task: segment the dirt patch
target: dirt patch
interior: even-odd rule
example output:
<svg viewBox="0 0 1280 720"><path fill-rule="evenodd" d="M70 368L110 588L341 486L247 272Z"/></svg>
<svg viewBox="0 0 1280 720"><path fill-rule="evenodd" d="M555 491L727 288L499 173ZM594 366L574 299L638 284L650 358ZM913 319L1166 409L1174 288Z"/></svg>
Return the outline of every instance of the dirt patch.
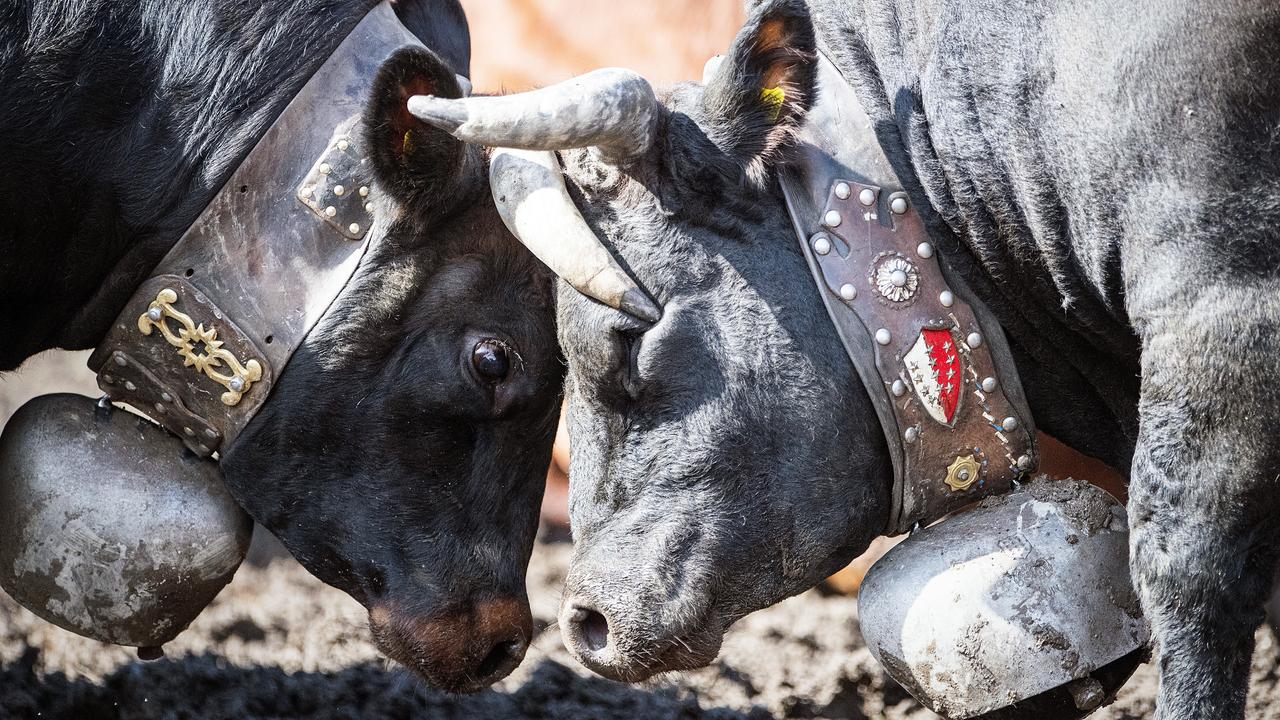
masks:
<svg viewBox="0 0 1280 720"><path fill-rule="evenodd" d="M1036 500L1055 503L1061 506L1066 516L1090 535L1112 523L1114 501L1105 491L1087 482L1071 478L1057 479L1041 474L1022 486L1024 491ZM986 498L979 504L983 507L998 507L1016 500L1021 502L1022 496L1006 493Z"/></svg>
<svg viewBox="0 0 1280 720"><path fill-rule="evenodd" d="M449 696L426 690L412 675L382 659L370 643L362 609L347 596L316 581L274 545L260 542L234 581L177 641L167 647L167 659L142 664L131 652L76 637L42 621L0 596L0 718L48 718L74 720L129 720L183 718L382 718L580 720L670 720L798 718L921 720L935 718L886 677L863 644L857 625L856 599L810 592L743 619L730 631L718 662L703 670L664 677L640 687L622 685L590 675L565 653L553 621L570 549L566 543L538 543L528 582L538 635L521 669L494 689L472 696ZM1277 717L1280 697L1275 645L1269 633L1260 631L1249 720ZM1151 715L1155 685L1154 668L1142 667L1113 705L1092 716L1104 720L1137 720Z"/></svg>

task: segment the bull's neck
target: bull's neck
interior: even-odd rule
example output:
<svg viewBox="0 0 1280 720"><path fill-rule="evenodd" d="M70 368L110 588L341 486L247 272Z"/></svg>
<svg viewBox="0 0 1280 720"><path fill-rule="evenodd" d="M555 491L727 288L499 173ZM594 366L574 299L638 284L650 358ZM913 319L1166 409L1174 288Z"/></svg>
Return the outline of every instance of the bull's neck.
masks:
<svg viewBox="0 0 1280 720"><path fill-rule="evenodd" d="M945 259L998 318L1007 336L1039 428L1073 447L1127 471L1136 432L1138 344L1125 315L1117 249L1090 247L1097 266L1082 267L1073 209L1037 164L1047 162L1025 117L1017 117L1016 104L999 103L999 93L953 64L966 62L944 52L948 29L924 24L918 17L937 17L936 0L918 0L930 8L903 9L904 2L811 0L823 48L857 93L897 174L915 201Z"/></svg>
<svg viewBox="0 0 1280 720"><path fill-rule="evenodd" d="M319 10L312 4L283 0L264 3L181 3L130 5L127 13L103 1L72 4L62 17L33 17L0 31L0 45L23 49L17 62L1 70L12 102L6 114L22 113L22 122L6 122L21 152L0 158L0 213L11 219L0 232L0 287L0 370L10 369L35 352L52 347L75 349L95 346L126 300L204 208L304 83L377 0L350 0ZM70 62L65 58L93 58L93 62ZM41 27L58 29L43 37ZM49 83L50 74L66 81Z"/></svg>

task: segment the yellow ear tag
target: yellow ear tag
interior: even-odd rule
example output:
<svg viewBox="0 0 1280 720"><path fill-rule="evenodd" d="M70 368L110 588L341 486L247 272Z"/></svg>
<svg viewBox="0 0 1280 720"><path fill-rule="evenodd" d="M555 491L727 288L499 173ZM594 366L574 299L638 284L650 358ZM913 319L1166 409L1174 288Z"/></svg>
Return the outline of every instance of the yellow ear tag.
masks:
<svg viewBox="0 0 1280 720"><path fill-rule="evenodd" d="M408 154L413 150L413 145L411 131L406 131L403 136L402 145L402 154Z"/></svg>
<svg viewBox="0 0 1280 720"><path fill-rule="evenodd" d="M772 123L776 123L779 119L786 96L785 91L781 88L765 88L760 91L760 97L767 109L769 120Z"/></svg>

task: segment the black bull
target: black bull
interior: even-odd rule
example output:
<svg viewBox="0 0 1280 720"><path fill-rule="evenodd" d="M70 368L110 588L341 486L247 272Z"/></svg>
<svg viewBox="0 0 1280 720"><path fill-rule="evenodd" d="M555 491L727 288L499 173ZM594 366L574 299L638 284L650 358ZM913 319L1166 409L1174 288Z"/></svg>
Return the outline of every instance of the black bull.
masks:
<svg viewBox="0 0 1280 720"><path fill-rule="evenodd" d="M710 661L729 622L810 586L858 553L887 522L890 463L877 419L816 294L773 177L813 97L815 36L856 91L938 247L1003 324L1040 428L1130 474L1131 564L1159 654L1161 718L1241 718L1253 639L1277 560L1280 388L1273 380L1280 315L1280 7L1255 1L1132 3L1079 0L1015 4L930 0L769 0L756 6L732 50L708 84L673 86L647 112L603 113L568 130L538 125L545 113L521 111L513 98L422 105L433 122L475 142L559 152L573 202L561 215L579 213L663 310L657 323L620 311L584 277L560 274L599 304L561 285L557 327L568 364L569 429L573 435L571 511L578 544L560 620L570 647L587 665L627 680ZM647 99L620 84L587 98L573 85L543 91L537 105L614 108L618 98ZM608 117L653 122L643 133L606 127ZM569 150L598 143L608 152Z"/></svg>
<svg viewBox="0 0 1280 720"><path fill-rule="evenodd" d="M456 1L397 3L400 20L437 53L404 50L381 67L361 130L374 150L375 190L393 199L392 225L279 377L267 403L220 461L226 482L240 505L279 537L310 571L366 604L378 646L447 690L474 690L506 674L522 657L532 632L524 579L555 422L561 369L552 328L551 277L508 235L487 197L484 153L414 120L404 112L404 100L415 91L458 97L456 73L467 73L469 46L466 23ZM376 1L275 0L270 2L122 3L109 0L18 0L0 8L0 121L8 145L0 164L0 370L11 370L38 350L94 348L133 291L191 223L286 104Z"/></svg>

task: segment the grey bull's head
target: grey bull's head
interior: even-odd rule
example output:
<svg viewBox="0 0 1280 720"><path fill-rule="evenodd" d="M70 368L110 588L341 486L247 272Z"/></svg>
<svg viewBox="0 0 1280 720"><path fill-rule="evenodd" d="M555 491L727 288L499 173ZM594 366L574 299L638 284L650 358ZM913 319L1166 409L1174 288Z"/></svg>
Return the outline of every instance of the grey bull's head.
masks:
<svg viewBox="0 0 1280 720"><path fill-rule="evenodd" d="M862 550L887 522L891 468L875 413L826 315L795 241L773 173L814 96L814 34L802 1L760 3L707 86L678 85L655 96L645 81L626 71L606 70L524 95L451 101L426 97L415 99L410 110L467 141L523 150L499 152L492 169L494 195L508 226L563 279L558 308L559 335L568 363L569 428L573 440L571 510L577 547L563 602L561 624L570 649L585 665L611 678L635 681L662 671L698 667L715 658L724 629L739 617L810 587Z"/></svg>

